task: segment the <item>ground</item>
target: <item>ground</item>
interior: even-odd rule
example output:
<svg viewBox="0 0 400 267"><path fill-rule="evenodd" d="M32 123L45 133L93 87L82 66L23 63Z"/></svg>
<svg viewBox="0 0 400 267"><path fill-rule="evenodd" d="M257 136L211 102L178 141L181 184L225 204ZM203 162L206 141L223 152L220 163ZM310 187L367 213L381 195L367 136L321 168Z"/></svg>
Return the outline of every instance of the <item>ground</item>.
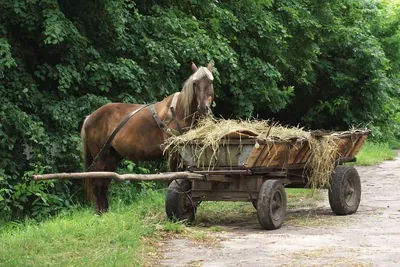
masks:
<svg viewBox="0 0 400 267"><path fill-rule="evenodd" d="M261 229L256 219L255 211L244 214L244 221L217 226L209 223L204 227L189 228L189 231L194 231L198 238L193 238L193 235L180 235L176 238L163 241L159 244L158 255L159 259L157 265L166 266L321 266L400 266L400 150L395 161L388 161L376 166L356 167L360 175L362 183L362 193L360 206L356 214L348 216L337 216L332 213L327 197L314 208L289 209L284 225L279 230L267 231Z"/></svg>

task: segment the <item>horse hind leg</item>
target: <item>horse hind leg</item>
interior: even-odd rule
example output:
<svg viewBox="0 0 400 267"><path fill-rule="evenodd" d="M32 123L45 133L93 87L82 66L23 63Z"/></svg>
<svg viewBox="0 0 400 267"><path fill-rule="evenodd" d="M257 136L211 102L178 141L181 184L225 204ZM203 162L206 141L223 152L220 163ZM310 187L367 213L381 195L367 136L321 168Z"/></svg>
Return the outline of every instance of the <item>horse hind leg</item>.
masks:
<svg viewBox="0 0 400 267"><path fill-rule="evenodd" d="M105 212L103 206L103 200L104 190L103 188L105 183L104 179L92 179L91 182L91 187L95 202L96 205L95 210L97 214L101 214ZM96 168L92 171L104 171L105 165L106 165L104 161L99 161L96 166Z"/></svg>
<svg viewBox="0 0 400 267"><path fill-rule="evenodd" d="M93 190L96 197L96 211L99 215L100 214L107 212L109 207L108 193L111 180L112 179L97 179L94 183L94 185ZM104 165L103 171L109 171L114 172L117 168L119 161L118 157L115 155L109 155ZM114 152L116 151L111 151Z"/></svg>
<svg viewBox="0 0 400 267"><path fill-rule="evenodd" d="M108 211L109 206L108 201L108 192L109 186L111 179L96 179L96 181L94 181L93 191L96 198L96 213L98 214L102 214Z"/></svg>

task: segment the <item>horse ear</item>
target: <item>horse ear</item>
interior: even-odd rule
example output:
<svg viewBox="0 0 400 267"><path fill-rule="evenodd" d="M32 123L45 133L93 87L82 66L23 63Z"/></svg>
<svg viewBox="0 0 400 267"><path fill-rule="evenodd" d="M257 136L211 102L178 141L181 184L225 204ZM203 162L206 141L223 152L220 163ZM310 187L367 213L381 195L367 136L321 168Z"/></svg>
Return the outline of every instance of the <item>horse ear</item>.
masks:
<svg viewBox="0 0 400 267"><path fill-rule="evenodd" d="M207 67L210 72L212 72L212 66L213 68L212 62L209 62Z"/></svg>
<svg viewBox="0 0 400 267"><path fill-rule="evenodd" d="M198 68L194 62L193 61L191 66L193 73L195 73L198 69Z"/></svg>

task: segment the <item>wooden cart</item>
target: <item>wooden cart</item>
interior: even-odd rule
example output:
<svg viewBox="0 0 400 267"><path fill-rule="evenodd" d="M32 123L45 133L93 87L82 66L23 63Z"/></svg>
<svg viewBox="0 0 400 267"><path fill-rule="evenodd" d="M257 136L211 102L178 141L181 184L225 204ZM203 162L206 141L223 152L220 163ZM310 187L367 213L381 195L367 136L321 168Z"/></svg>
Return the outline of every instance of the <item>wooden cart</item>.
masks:
<svg viewBox="0 0 400 267"><path fill-rule="evenodd" d="M241 201L252 202L257 211L259 223L265 229L270 230L280 228L285 218L286 212L286 198L285 187L306 188L309 184L309 168L307 162L311 155L311 150L307 140L303 138L294 138L286 140L269 138L265 140L249 139L237 139L223 140L220 144L218 155L206 150L200 158L194 156L197 144L186 146L180 150L180 158L183 163L184 169L179 172L156 174L127 174L121 175L111 172L69 173L34 175L32 180L65 179L83 179L88 178L143 181L156 180L167 180L172 181L168 188L166 199L166 211L168 218L173 219L194 221L197 205L203 201ZM330 187L328 191L330 205L334 213L341 215L347 215L356 212L360 203L361 189L360 179L357 170L351 166L342 166L346 162L355 161L355 157L361 148L370 132L360 130L349 132L312 132L313 138L322 138L334 135L338 149L334 169L331 175Z"/></svg>
<svg viewBox="0 0 400 267"><path fill-rule="evenodd" d="M168 217L190 221L194 220L197 206L201 201L247 201L252 202L257 211L259 223L265 229L270 230L280 228L286 215L286 198L285 187L292 188L306 188L309 184L309 172L307 162L311 154L310 146L305 138L294 138L289 140L271 139L266 140L246 139L235 139L225 140L221 142L217 155L210 149L204 151L200 157L196 156L198 144L194 143L181 149L181 157L185 171L204 176L204 180L174 180L169 186L166 201L166 212ZM338 148L334 171L331 175L330 187L328 191L330 205L334 213L341 215L347 215L356 212L360 203L361 191L361 184L357 170L351 166L344 166L343 163L357 160L355 157L361 148L370 132L359 130L350 132L312 132L313 138L324 138L329 135L333 136Z"/></svg>

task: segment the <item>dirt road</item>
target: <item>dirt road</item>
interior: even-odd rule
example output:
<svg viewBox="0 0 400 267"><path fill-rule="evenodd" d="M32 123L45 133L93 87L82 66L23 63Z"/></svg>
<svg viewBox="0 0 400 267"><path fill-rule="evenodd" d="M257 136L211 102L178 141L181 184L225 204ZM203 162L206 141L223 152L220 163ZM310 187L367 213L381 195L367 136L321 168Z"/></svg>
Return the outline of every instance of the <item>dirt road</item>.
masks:
<svg viewBox="0 0 400 267"><path fill-rule="evenodd" d="M300 210L289 210L287 218L281 229L270 231L265 231L261 229L254 217L249 217L249 221L222 226L221 231L204 230L206 235L212 236L215 241L211 244L194 242L191 238L186 239L182 238L165 241L161 249L162 258L160 262L162 266L322 266L400 266L400 150L397 159L393 161L387 161L377 166L363 167L357 167L362 181L362 197L360 206L356 214L349 216L335 216L330 209L327 199L320 203L317 208L307 208Z"/></svg>

